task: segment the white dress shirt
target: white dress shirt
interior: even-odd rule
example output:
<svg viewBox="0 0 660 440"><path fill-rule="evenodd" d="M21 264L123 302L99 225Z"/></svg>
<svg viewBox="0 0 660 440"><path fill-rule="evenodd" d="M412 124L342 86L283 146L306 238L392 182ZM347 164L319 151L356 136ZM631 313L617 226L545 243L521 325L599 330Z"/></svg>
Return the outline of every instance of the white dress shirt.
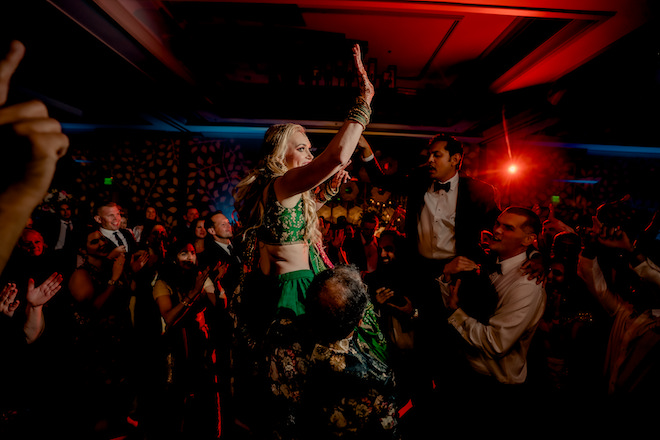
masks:
<svg viewBox="0 0 660 440"><path fill-rule="evenodd" d="M448 321L460 334L469 345L478 350L467 353L467 359L475 372L493 377L503 384L517 384L524 383L527 376L527 353L539 321L545 310L546 295L541 284L537 284L535 279L527 280L528 276L522 272L521 266L528 256L524 252L501 262L502 274L495 273L490 275L490 279L497 292L498 300L496 309L486 325L469 316L460 307L451 315ZM444 300L449 296L449 284L440 281Z"/></svg>
<svg viewBox="0 0 660 440"><path fill-rule="evenodd" d="M60 229L58 239L54 249L57 250L61 249L64 247L68 231L72 231L72 224L70 220L60 219Z"/></svg>
<svg viewBox="0 0 660 440"><path fill-rule="evenodd" d="M232 255L232 251L230 249L231 243L227 243L227 244L219 242L220 241L214 241L214 243L228 253L226 254Z"/></svg>
<svg viewBox="0 0 660 440"><path fill-rule="evenodd" d="M432 185L424 195L424 203L417 226L418 230L418 252L424 257L430 259L444 259L453 258L456 254L455 231L455 224L459 177L458 172L447 182L451 182L449 192L442 190L434 193Z"/></svg>
<svg viewBox="0 0 660 440"><path fill-rule="evenodd" d="M117 246L122 245L126 247L126 251L129 253L130 249L128 249L129 245L126 239L121 231L117 230L118 231L110 230L101 227L99 229L103 236L113 243ZM115 237L114 233L118 233L122 241L121 245Z"/></svg>

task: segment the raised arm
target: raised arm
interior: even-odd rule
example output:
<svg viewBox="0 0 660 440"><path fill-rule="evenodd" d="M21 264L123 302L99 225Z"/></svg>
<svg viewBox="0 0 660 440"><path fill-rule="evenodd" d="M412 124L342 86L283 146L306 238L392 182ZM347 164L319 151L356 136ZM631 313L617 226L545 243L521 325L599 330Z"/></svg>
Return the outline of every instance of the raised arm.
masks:
<svg viewBox="0 0 660 440"><path fill-rule="evenodd" d="M359 140L369 121L371 112L370 107L374 94L374 89L362 62L362 55L359 45L355 44L353 48L353 57L357 72L360 89L360 94L357 99L355 106L350 110L347 118L339 131L322 153L308 164L303 166L291 169L281 178L277 180L275 188L279 200L288 198L314 188L347 166L355 150Z"/></svg>
<svg viewBox="0 0 660 440"><path fill-rule="evenodd" d="M18 238L34 208L40 203L47 191L53 177L58 159L64 155L69 145L68 137L61 132L61 126L56 120L49 118L46 106L41 101L31 101L5 107L11 77L18 66L25 52L23 44L17 41L12 41L8 55L0 63L0 146L5 156L9 156L1 170L5 183L0 185L0 271L4 268Z"/></svg>
<svg viewBox="0 0 660 440"><path fill-rule="evenodd" d="M43 332L45 326L45 322L43 312L43 305L48 301L60 290L63 279L62 275L54 272L49 278L40 285L35 287L33 278L28 281L26 316L24 327L24 331L27 343L29 344L37 340Z"/></svg>

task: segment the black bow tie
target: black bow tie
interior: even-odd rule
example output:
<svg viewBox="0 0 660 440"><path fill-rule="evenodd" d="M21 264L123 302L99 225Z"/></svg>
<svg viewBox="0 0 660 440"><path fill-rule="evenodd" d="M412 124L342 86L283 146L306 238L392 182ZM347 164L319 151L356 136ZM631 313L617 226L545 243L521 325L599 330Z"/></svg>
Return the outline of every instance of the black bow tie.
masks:
<svg viewBox="0 0 660 440"><path fill-rule="evenodd" d="M487 264L486 268L488 272L489 275L494 273L501 274L502 274L501 265L500 263L490 262L492 263Z"/></svg>
<svg viewBox="0 0 660 440"><path fill-rule="evenodd" d="M450 188L450 182L442 183L435 181L433 186L434 190L434 192L438 192L439 190L443 190L446 192L448 192Z"/></svg>

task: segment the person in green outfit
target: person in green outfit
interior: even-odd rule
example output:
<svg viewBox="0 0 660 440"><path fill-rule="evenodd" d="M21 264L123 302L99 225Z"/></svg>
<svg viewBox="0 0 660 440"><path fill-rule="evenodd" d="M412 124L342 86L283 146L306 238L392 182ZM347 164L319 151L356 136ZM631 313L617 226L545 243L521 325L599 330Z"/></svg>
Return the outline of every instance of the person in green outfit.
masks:
<svg viewBox="0 0 660 440"><path fill-rule="evenodd" d="M238 220L236 238L239 243L244 269L242 280L233 295L230 310L235 319L234 356L235 370L242 376L255 364L260 364L265 370L253 372L251 377L239 377L235 379L236 386L244 386L243 395L254 396L254 382L267 377L266 393L282 404L274 403L268 409L279 409L286 421L284 425L293 423L289 409L296 401L295 381L298 373L283 372L284 366L274 361L298 346L289 342L293 330L286 324L296 317L304 316L306 292L315 275L333 265L323 250L317 210L337 193L341 184L349 178L347 168L371 116L371 102L374 95L374 88L363 65L361 48L357 44L352 47L360 93L336 135L317 157L313 157L311 143L302 125L290 123L273 125L266 131L258 165L237 185L234 196ZM254 397L248 399L244 413L248 416L255 413ZM241 420L252 427L273 426L258 419L253 423ZM281 431L287 427L281 425L277 429Z"/></svg>

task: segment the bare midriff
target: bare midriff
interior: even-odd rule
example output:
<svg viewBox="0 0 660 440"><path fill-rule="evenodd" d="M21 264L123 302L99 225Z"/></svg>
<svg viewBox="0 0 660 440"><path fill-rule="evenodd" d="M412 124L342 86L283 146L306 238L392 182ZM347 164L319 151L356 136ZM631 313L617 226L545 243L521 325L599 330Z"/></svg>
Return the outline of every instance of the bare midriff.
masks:
<svg viewBox="0 0 660 440"><path fill-rule="evenodd" d="M299 270L310 270L309 257L309 246L305 243L276 245L272 244L260 244L260 264L262 272L266 275L278 275Z"/></svg>

